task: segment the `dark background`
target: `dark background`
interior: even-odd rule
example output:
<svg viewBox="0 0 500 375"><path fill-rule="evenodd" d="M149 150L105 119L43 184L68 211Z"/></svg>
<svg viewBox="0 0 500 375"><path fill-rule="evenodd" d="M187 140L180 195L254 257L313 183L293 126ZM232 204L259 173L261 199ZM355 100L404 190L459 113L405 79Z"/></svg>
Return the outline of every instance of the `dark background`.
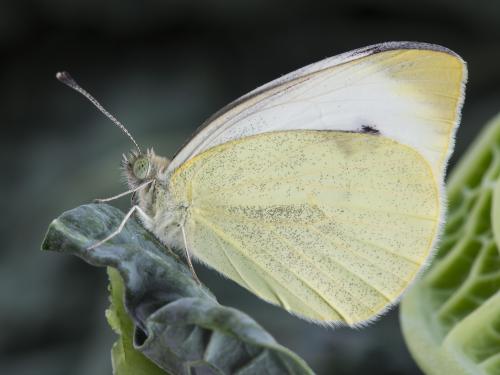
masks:
<svg viewBox="0 0 500 375"><path fill-rule="evenodd" d="M141 145L153 146L158 153L169 157L206 117L236 97L280 75L328 56L374 43L393 40L417 40L445 45L460 54L469 64L470 75L461 128L458 133L455 161L487 119L500 110L500 2L487 0L395 1L244 1L133 1L1 0L0 5L0 78L1 160L0 167L2 203L0 266L0 374L74 374L111 374L109 351L114 338L103 317L107 301L105 272L72 257L39 252L39 246L49 222L66 209L123 191L118 166L122 153L130 149L129 141L81 97L53 79L56 70L67 69L127 126ZM281 343L296 351L320 374L420 374L401 338L396 309L365 329L327 329L306 323L262 302L240 288L198 265L199 275L214 290L221 302L244 310L269 330ZM126 210L127 198L115 204Z"/></svg>

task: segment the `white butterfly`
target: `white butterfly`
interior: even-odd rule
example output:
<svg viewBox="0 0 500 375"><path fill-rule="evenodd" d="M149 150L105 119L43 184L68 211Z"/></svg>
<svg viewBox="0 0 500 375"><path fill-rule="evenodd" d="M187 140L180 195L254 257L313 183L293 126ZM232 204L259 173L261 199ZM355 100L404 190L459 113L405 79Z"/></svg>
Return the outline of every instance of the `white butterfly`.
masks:
<svg viewBox="0 0 500 375"><path fill-rule="evenodd" d="M235 101L212 116L170 161L149 151L142 153L139 148L124 159L124 167L131 191L137 192L137 204L129 212L118 230L94 246L100 245L119 232L132 213L136 210L145 226L169 247L185 248L191 268L189 253L262 298L304 318L326 324L344 323L353 326L369 322L395 303L429 260L442 226L445 212L443 183L446 164L453 149L455 131L459 122L467 73L465 64L459 56L444 47L422 43L392 42L370 46L314 63L266 84ZM58 78L85 95L129 135L125 128L63 72Z"/></svg>

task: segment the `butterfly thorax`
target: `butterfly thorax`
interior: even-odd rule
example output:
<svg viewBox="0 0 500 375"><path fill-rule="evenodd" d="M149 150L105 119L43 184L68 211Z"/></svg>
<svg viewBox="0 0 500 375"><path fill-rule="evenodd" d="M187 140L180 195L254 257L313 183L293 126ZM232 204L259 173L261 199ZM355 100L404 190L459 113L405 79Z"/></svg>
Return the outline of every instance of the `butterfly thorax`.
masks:
<svg viewBox="0 0 500 375"><path fill-rule="evenodd" d="M142 220L144 226L156 236L161 241L168 246L178 248L182 247L182 235L180 227L184 217L185 209L173 203L168 190L169 175L166 171L170 161L166 158L156 155L151 148L144 154L134 151L132 151L128 156L124 156L122 167L127 183L130 189L138 189L134 199L136 204L146 213L150 220ZM142 188L138 187L147 184Z"/></svg>

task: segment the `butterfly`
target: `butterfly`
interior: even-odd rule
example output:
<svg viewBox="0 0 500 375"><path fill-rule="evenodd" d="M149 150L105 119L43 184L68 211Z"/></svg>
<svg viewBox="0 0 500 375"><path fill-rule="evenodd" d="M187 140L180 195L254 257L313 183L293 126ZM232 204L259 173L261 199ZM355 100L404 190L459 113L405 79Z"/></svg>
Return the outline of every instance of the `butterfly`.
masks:
<svg viewBox="0 0 500 375"><path fill-rule="evenodd" d="M457 54L442 46L412 42L389 42L366 47L313 63L264 85L236 100L213 115L170 160L155 154L153 150L142 151L125 128L66 73L58 73L58 78L87 97L125 132L135 144L135 150L124 157L123 168L130 190L111 199L133 192L135 203L116 232L94 246L99 246L121 230L127 219L136 212L145 227L167 246L185 250L191 268L191 256L211 267L263 299L307 320L322 324L359 326L371 321L393 306L430 260L445 218L444 178L447 162L453 150L455 133L459 123L467 75L466 64Z"/></svg>

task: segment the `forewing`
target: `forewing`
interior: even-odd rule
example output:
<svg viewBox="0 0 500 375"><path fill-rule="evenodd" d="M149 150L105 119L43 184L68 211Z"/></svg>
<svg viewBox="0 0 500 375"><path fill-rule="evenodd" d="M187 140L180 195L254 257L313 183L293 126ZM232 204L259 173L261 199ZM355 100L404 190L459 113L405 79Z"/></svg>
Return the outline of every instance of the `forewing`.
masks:
<svg viewBox="0 0 500 375"><path fill-rule="evenodd" d="M187 162L175 172L170 182L170 191L176 204L189 207L186 225L189 249L196 257L269 302L280 305L291 312L309 319L328 323L343 322L354 326L371 319L394 303L420 270L431 252L440 221L439 184L426 160L412 148L376 135L327 131L287 131L266 133L226 143L206 151Z"/></svg>
<svg viewBox="0 0 500 375"><path fill-rule="evenodd" d="M204 124L200 130L176 155L168 168L171 172L191 158L210 148L232 140L269 131L307 129L353 131L374 130L387 137L414 148L424 156L431 166L436 176L441 177L447 160L453 148L453 139L463 99L467 72L465 64L460 57L444 47L421 43L393 42L371 46L320 61L293 72L263 86L244 96L217 113Z"/></svg>

